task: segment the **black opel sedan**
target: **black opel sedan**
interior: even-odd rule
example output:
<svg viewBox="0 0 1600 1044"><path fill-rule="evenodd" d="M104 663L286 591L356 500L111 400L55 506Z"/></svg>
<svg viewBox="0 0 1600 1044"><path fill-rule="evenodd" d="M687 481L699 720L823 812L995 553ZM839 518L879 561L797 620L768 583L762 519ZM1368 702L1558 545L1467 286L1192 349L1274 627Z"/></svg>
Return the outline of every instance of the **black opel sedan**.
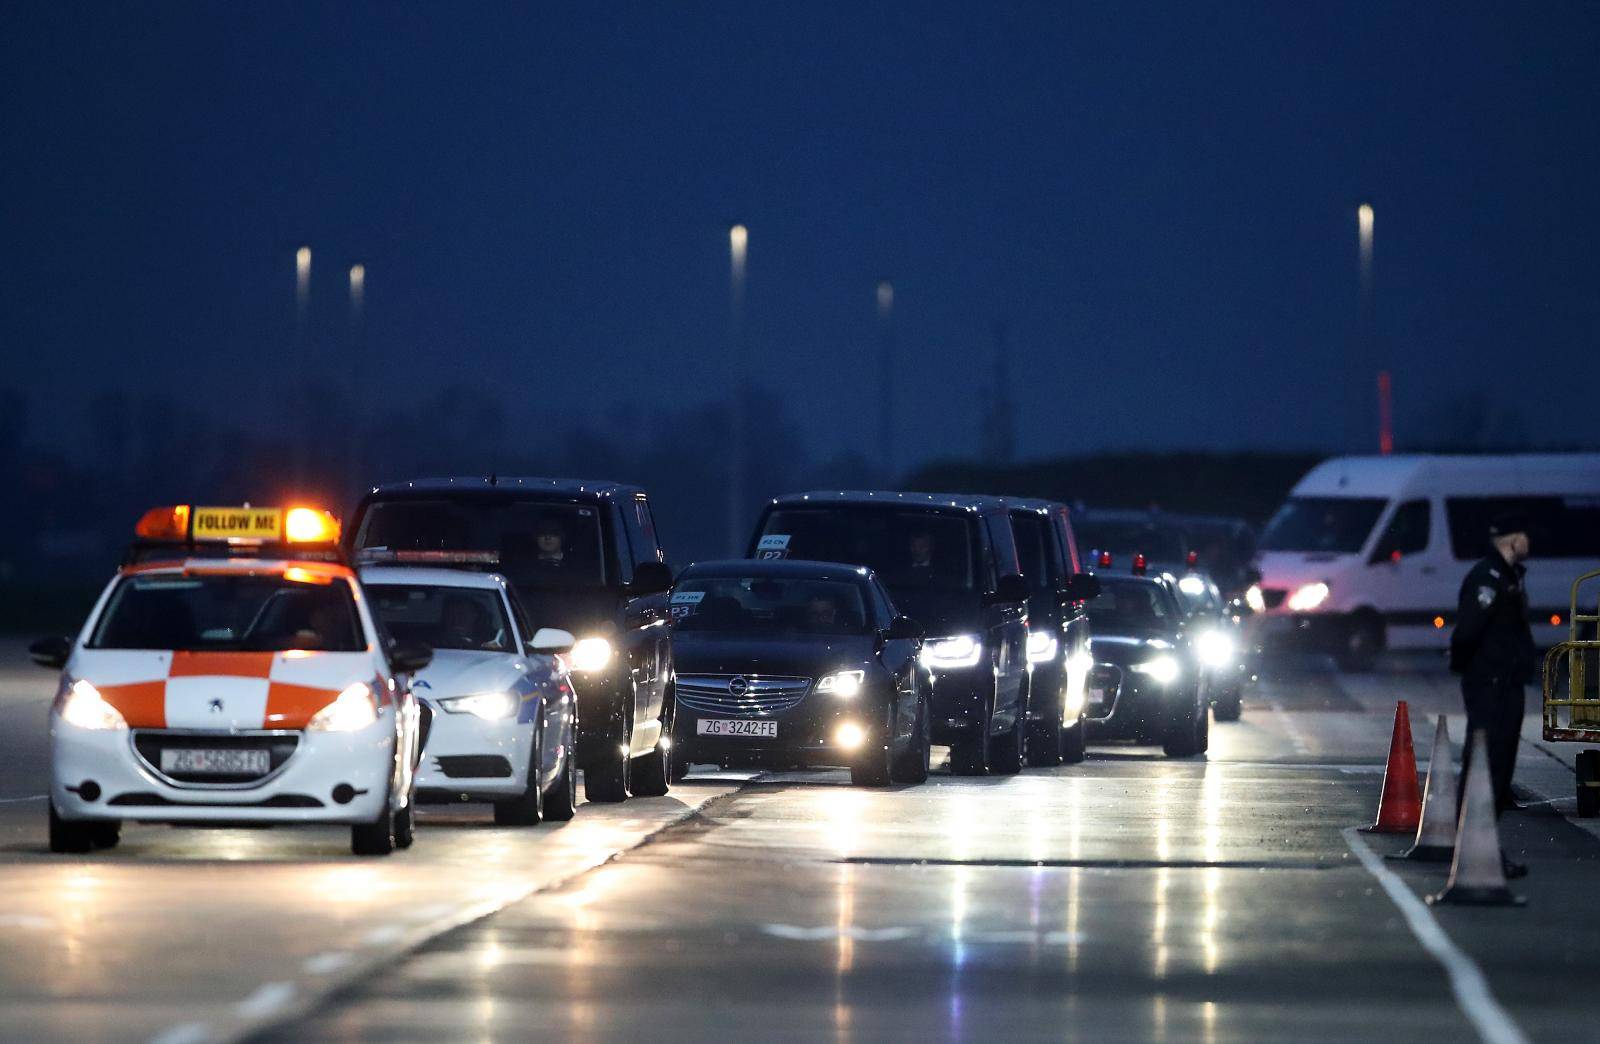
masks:
<svg viewBox="0 0 1600 1044"><path fill-rule="evenodd" d="M924 782L929 770L930 732L928 671L920 665L921 628L896 613L884 587L867 567L818 562L738 560L697 564L682 572L670 595L675 667L674 761L765 768L847 766L856 785Z"/></svg>

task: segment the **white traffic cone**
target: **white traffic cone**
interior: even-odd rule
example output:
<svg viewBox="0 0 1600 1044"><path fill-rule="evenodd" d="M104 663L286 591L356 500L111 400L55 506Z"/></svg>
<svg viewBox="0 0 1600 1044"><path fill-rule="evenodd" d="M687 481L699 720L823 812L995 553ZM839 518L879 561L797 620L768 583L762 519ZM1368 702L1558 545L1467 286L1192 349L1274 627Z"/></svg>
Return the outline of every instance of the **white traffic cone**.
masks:
<svg viewBox="0 0 1600 1044"><path fill-rule="evenodd" d="M1455 851L1458 814L1456 802L1457 784L1445 715L1439 714L1424 791L1420 824L1413 846L1407 852L1390 858L1432 862L1450 862Z"/></svg>
<svg viewBox="0 0 1600 1044"><path fill-rule="evenodd" d="M1444 891L1428 898L1428 902L1475 905L1521 905L1526 901L1510 891L1506 883L1496 825L1494 796L1491 782L1485 733L1478 729L1471 735L1472 757L1467 777L1450 876Z"/></svg>

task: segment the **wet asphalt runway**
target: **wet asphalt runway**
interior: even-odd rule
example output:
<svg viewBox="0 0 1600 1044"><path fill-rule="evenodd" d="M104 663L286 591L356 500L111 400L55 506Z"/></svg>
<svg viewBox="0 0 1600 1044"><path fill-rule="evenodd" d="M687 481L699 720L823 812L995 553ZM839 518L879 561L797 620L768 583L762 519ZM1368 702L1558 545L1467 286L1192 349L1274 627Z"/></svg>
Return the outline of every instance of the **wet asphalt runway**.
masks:
<svg viewBox="0 0 1600 1044"><path fill-rule="evenodd" d="M0 1011L7 1039L211 1040L251 1033L280 1040L773 1039L1396 1040L1436 1033L1454 1039L1585 1039L1600 1015L1593 979L1600 841L1571 815L1571 750L1525 746L1518 777L1539 805L1503 821L1506 847L1532 865L1524 910L1433 910L1420 930L1346 839L1345 828L1371 820L1396 697L1410 700L1419 758L1427 758L1432 712L1456 710L1452 680L1425 663L1349 679L1314 665L1270 676L1248 694L1242 723L1213 726L1210 758L1175 762L1148 748L1098 747L1086 765L981 781L938 775L926 787L870 792L849 787L842 772L692 780L667 798L582 809L571 825L500 830L473 808L430 814L412 851L367 862L344 855L344 831L127 829L122 847L87 859L44 852L42 713L52 682L0 652ZM1392 864L1391 889L1416 897L1441 887L1444 869ZM1366 840L1377 853L1404 848L1399 838Z"/></svg>

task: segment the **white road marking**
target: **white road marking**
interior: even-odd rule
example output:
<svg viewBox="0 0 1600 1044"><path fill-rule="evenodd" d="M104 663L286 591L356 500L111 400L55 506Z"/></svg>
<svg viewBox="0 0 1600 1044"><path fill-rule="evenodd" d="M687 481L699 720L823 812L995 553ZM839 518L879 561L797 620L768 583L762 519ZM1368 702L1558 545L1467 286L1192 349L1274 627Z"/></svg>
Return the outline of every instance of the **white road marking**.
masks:
<svg viewBox="0 0 1600 1044"><path fill-rule="evenodd" d="M285 1006L293 999L295 992L294 984L287 982L271 982L263 985L246 999L235 1006L235 1010L239 1016L250 1019L267 1017Z"/></svg>
<svg viewBox="0 0 1600 1044"><path fill-rule="evenodd" d="M152 1038L149 1044L198 1044L210 1038L210 1026L202 1022L188 1022L176 1025Z"/></svg>
<svg viewBox="0 0 1600 1044"><path fill-rule="evenodd" d="M1285 733L1296 753L1302 755L1310 755L1310 750L1304 738L1279 700L1271 700L1270 705L1272 710L1278 717Z"/></svg>
<svg viewBox="0 0 1600 1044"><path fill-rule="evenodd" d="M313 956L303 961L302 968L305 973L312 975L323 975L338 971L352 963L354 959L352 954L342 951L328 951Z"/></svg>
<svg viewBox="0 0 1600 1044"><path fill-rule="evenodd" d="M1507 1012L1497 1002L1482 971L1474 961L1456 946L1438 923L1427 905L1416 897L1402 879L1385 865L1353 826L1341 831L1347 844L1366 870L1375 878L1402 914L1416 939L1445 968L1458 1006L1486 1044L1528 1044L1528 1039Z"/></svg>

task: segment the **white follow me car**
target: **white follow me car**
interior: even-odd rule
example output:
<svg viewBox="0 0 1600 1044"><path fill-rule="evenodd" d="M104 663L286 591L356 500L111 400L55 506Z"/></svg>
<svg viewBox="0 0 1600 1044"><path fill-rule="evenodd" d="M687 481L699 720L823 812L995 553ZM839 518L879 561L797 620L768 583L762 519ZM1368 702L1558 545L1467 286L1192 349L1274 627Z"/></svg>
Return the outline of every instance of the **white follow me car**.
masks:
<svg viewBox="0 0 1600 1044"><path fill-rule="evenodd" d="M492 801L495 821L505 826L571 819L576 807L576 702L562 653L574 645L571 633L547 627L531 632L514 592L500 575L439 568L369 566L360 570L363 585L380 626L397 645L426 645L433 650L432 662L415 676L412 687L428 710L417 794L420 802Z"/></svg>

